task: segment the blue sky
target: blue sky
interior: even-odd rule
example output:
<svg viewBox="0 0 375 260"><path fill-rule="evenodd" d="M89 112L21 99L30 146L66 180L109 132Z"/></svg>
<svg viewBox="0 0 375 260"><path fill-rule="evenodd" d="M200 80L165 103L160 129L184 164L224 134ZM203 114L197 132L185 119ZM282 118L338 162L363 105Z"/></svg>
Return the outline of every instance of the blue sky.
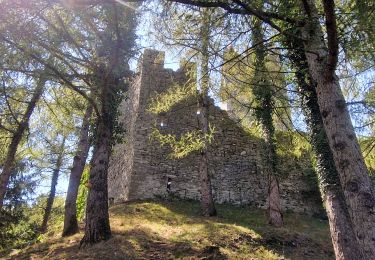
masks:
<svg viewBox="0 0 375 260"><path fill-rule="evenodd" d="M181 56L177 51L171 48L166 48L161 44L156 41L151 32L150 27L151 29L150 23L152 22L150 18L150 14L142 14L142 18L141 23L137 32L139 38L138 42L139 42L140 49L139 54L137 58L132 60L130 65L133 70L135 70L140 53L142 53L145 48L150 48L165 51L165 67L170 68L174 70L178 69ZM69 170L67 173L61 174L59 180L58 184L57 191L59 195L64 195L66 192L68 184L68 178ZM295 111L292 116L296 126L302 130L306 130L303 114L299 111ZM342 85L347 97L348 97L348 101L358 100L363 99L363 95L356 95L351 92L350 87L347 87L344 81ZM363 87L363 91L370 87L364 83L369 82L369 78L373 78L374 74L368 73L357 78L358 82L356 83ZM47 193L49 190L50 180L46 178L36 190L37 193ZM361 121L356 119L353 121L355 125L360 125ZM367 135L369 132L366 130L360 133ZM67 167L71 167L68 164Z"/></svg>

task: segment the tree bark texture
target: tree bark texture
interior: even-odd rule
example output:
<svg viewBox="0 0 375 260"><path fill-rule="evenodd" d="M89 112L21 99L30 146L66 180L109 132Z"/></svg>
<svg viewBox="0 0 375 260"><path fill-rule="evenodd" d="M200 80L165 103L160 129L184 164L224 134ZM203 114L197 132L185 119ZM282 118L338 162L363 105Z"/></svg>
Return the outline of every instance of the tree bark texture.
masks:
<svg viewBox="0 0 375 260"><path fill-rule="evenodd" d="M207 149L208 144L207 140L205 146L200 152L199 173L200 181L201 203L201 212L203 216L215 216L217 213L215 208L212 194L212 190L210 177L208 165L208 158ZM209 129L208 124L208 112L209 110L207 97L203 97L202 100L200 119L200 124L202 132L204 135L208 133Z"/></svg>
<svg viewBox="0 0 375 260"><path fill-rule="evenodd" d="M336 258L342 260L359 259L363 258L353 227L345 201L339 177L328 142L317 100L316 89L316 85L309 74L307 61L303 49L303 43L295 39L286 39L288 47L290 47L289 56L296 71L296 78L301 95L303 110L309 130L309 136L317 161L317 173L320 190L324 206L328 217L332 242Z"/></svg>
<svg viewBox="0 0 375 260"><path fill-rule="evenodd" d="M106 240L110 238L111 234L108 209L108 173L109 159L111 151L117 132L121 128L118 124L118 109L123 97L124 92L128 91L128 83L123 79L133 74L129 71L129 61L136 49L136 23L137 19L136 10L129 8L121 8L117 5L110 5L108 9L103 11L106 30L103 34L103 41L97 43L97 62L93 73L92 82L95 87L93 93L101 110L97 112L97 119L95 127L95 135L94 148L88 183L89 191L86 206L86 213L85 234L81 241L81 246L84 246ZM124 14L126 19L122 19Z"/></svg>
<svg viewBox="0 0 375 260"><path fill-rule="evenodd" d="M268 81L266 73L264 73L267 69L265 64L266 60L266 52L264 44L264 35L261 21L255 18L253 29L253 45L256 45L255 50L255 69L252 90L257 103L255 110L255 115L261 126L262 130L262 136L264 140L264 145L262 154L264 167L264 172L268 177L268 200L269 222L272 225L276 227L281 227L283 224L283 219L281 207L279 183L278 183L276 163L277 165L277 159L275 139L275 132L272 115L273 113L273 103L272 98L273 94L272 87Z"/></svg>
<svg viewBox="0 0 375 260"><path fill-rule="evenodd" d="M90 146L89 137L89 123L91 116L93 110L91 105L89 105L86 110L83 118L82 127L81 126L79 141L76 153L74 157L73 164L70 175L66 199L65 201L64 222L64 226L62 236L69 236L74 234L78 232L79 230L77 218L77 210L76 203L80 182L83 173L87 158Z"/></svg>
<svg viewBox="0 0 375 260"><path fill-rule="evenodd" d="M95 143L88 185L89 190L86 207L86 213L85 234L81 241L81 246L84 246L96 243L100 241L109 239L111 235L108 208L108 184L107 180L109 159L111 148L110 138L112 137L111 124L105 119L109 117L104 114L102 118L98 118L97 128L96 143Z"/></svg>
<svg viewBox="0 0 375 260"><path fill-rule="evenodd" d="M64 137L58 151L58 155L56 161L55 167L53 170L53 172L51 181L50 192L48 197L46 206L41 227L41 233L45 233L47 230L47 226L49 218L51 214L52 209L56 193L56 188L58 181L58 179L62 164L63 160L65 143L65 137Z"/></svg>
<svg viewBox="0 0 375 260"><path fill-rule="evenodd" d="M280 194L279 185L277 177L273 174L271 174L267 177L269 177L269 188L268 195L269 209L268 207L269 213L269 222L272 226L277 227L282 227L283 225L283 220L280 199Z"/></svg>
<svg viewBox="0 0 375 260"><path fill-rule="evenodd" d="M373 259L375 252L375 201L374 190L361 151L339 83L338 79L331 67L329 53L325 44L323 35L319 20L318 12L316 8L314 0L304 1L304 6L303 10L306 14L308 18L302 28L302 33L306 56L310 73L313 79L317 84L316 90L318 103L324 126L339 176L345 199L353 225L356 236L364 255L364 259Z"/></svg>
<svg viewBox="0 0 375 260"><path fill-rule="evenodd" d="M0 178L0 209L3 207L4 199L6 191L10 178L12 172L14 168L15 157L17 152L18 147L21 141L23 136L29 125L29 121L32 114L36 105L43 93L46 80L42 76L38 81L35 89L31 99L28 103L26 110L22 117L22 118L14 132L10 143L7 150L6 158L4 163L2 172Z"/></svg>
<svg viewBox="0 0 375 260"><path fill-rule="evenodd" d="M199 116L199 122L202 133L205 137L209 132L209 124L208 120L209 108L208 98L209 84L209 70L208 66L209 62L209 55L208 50L210 33L209 26L210 15L209 10L203 10L203 18L201 31L202 39L202 64L201 71L202 75L201 82L200 104L201 108L201 113ZM208 140L205 140L205 146L201 149L200 154L199 170L201 199L201 212L203 216L213 216L217 214L214 204L208 163Z"/></svg>

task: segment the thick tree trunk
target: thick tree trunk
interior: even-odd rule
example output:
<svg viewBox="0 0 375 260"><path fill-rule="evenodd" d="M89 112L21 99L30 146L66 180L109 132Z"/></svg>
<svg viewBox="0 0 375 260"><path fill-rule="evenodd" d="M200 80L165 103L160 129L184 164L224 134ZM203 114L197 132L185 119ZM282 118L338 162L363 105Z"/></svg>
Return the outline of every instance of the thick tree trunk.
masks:
<svg viewBox="0 0 375 260"><path fill-rule="evenodd" d="M309 18L302 29L305 51L310 73L313 79L317 84L317 98L325 129L336 167L338 171L341 184L356 236L366 259L372 259L375 254L375 198L374 191L360 148L340 86L337 77L330 67L329 60L329 55L326 48L322 31L320 26L318 13L313 0L305 1L304 10Z"/></svg>
<svg viewBox="0 0 375 260"><path fill-rule="evenodd" d="M122 100L123 94L128 88L128 83L123 79L133 74L129 70L128 62L135 49L136 10L130 8L122 9L115 5L111 5L108 10L105 10L106 16L109 20L104 23L107 29L105 35L111 34L113 37L97 44L97 63L93 72L93 76L92 81L97 87L94 92L100 108L96 125L94 149L88 183L89 189L86 207L86 215L85 234L81 241L81 247L101 241L109 239L111 235L108 208L108 173L109 159L112 147L114 135L120 134L117 130L121 127L117 125L118 109ZM126 16L126 20L121 19L121 12L125 11Z"/></svg>
<svg viewBox="0 0 375 260"><path fill-rule="evenodd" d="M322 197L324 205L325 206L329 222L331 237L334 250L335 254L337 260L342 260L363 259L363 255L360 249L358 241L355 236L348 213L344 199L338 191L336 193L337 187L329 187L328 185L322 193ZM323 186L320 183L321 191Z"/></svg>
<svg viewBox="0 0 375 260"><path fill-rule="evenodd" d="M89 121L91 117L92 111L92 106L89 105L87 109L83 118L82 126L80 132L80 136L78 145L75 157L74 156L73 166L71 170L66 198L65 203L64 222L64 226L62 236L69 236L74 234L78 232L79 230L77 218L77 212L76 203L78 192L80 182L87 158L90 146L89 139Z"/></svg>
<svg viewBox="0 0 375 260"><path fill-rule="evenodd" d="M209 108L208 98L209 84L209 67L208 69L209 59L208 49L209 41L209 23L210 15L209 10L204 10L203 12L202 33L201 31L202 39L202 63L201 72L202 76L201 83L201 93L200 98L201 112L199 116L199 121L201 130L203 135L209 134L209 124L208 120ZM201 212L203 216L213 216L217 214L214 204L213 200L211 183L209 170L208 163L208 139L205 142L205 147L201 150L200 154L199 171L200 182L201 202Z"/></svg>
<svg viewBox="0 0 375 260"><path fill-rule="evenodd" d="M338 173L334 164L333 156L330 148L328 142L322 119L320 112L315 89L316 85L313 81L308 72L308 65L303 50L303 44L297 40L287 39L287 43L291 50L289 56L296 70L296 76L303 105L303 109L309 129L311 143L315 153L317 161L317 172L320 189L324 206L326 210L329 222L332 242L335 253L336 259L361 259L363 258L353 227L347 208L342 190Z"/></svg>
<svg viewBox="0 0 375 260"><path fill-rule="evenodd" d="M63 160L65 143L65 136L58 151L58 156L56 160L55 168L54 168L51 181L50 192L48 197L46 206L43 218L43 221L40 229L41 233L45 233L47 230L47 226L53 205L56 193L56 188L58 181L58 179L62 164Z"/></svg>
<svg viewBox="0 0 375 260"><path fill-rule="evenodd" d="M96 243L100 241L109 239L111 235L108 208L108 188L107 179L109 159L111 147L110 140L112 136L111 127L111 123L106 120L109 116L105 114L101 119L97 119L98 121L97 126L96 143L95 143L88 185L89 190L86 207L86 215L85 234L81 241L81 246L84 246Z"/></svg>
<svg viewBox="0 0 375 260"><path fill-rule="evenodd" d="M0 209L3 207L4 199L6 191L10 178L12 172L14 167L15 156L19 145L21 141L25 131L28 127L30 118L36 105L40 98L43 92L46 79L40 78L38 81L35 89L31 99L28 103L26 110L17 128L13 134L11 141L8 147L5 162L2 168L3 168L0 178Z"/></svg>

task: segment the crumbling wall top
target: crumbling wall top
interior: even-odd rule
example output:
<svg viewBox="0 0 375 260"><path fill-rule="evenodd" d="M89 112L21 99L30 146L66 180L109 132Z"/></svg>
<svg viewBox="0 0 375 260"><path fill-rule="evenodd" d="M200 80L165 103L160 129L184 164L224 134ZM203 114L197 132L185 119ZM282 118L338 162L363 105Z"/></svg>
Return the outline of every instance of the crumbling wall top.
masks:
<svg viewBox="0 0 375 260"><path fill-rule="evenodd" d="M152 49L145 49L143 53L138 62L138 72L140 72L142 68L150 69L167 70L171 71L173 70L164 68L165 62L165 52ZM183 73L187 75L197 70L196 63L191 61L184 58L182 58L179 63L179 67L177 71L174 72L179 74Z"/></svg>
<svg viewBox="0 0 375 260"><path fill-rule="evenodd" d="M139 60L138 65L138 70L145 67L156 67L160 69L162 69L164 68L165 56L165 52L151 49L145 49L142 56Z"/></svg>

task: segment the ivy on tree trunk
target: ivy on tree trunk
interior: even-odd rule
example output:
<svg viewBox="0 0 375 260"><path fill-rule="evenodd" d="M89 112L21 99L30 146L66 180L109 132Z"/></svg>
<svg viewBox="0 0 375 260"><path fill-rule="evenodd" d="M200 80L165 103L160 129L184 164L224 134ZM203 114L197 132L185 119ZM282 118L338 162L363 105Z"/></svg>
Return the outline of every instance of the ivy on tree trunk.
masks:
<svg viewBox="0 0 375 260"><path fill-rule="evenodd" d="M295 70L296 79L302 101L302 105L304 113L309 130L310 139L317 161L317 168L318 180L322 199L328 217L332 242L336 259L363 259L362 252L354 232L353 225L349 215L339 178L325 131L317 100L316 85L309 74L307 61L303 49L303 44L296 38L286 38L287 46L292 47L288 54Z"/></svg>
<svg viewBox="0 0 375 260"><path fill-rule="evenodd" d="M81 241L81 246L85 246L109 239L111 236L108 208L108 188L107 177L110 151L111 149L111 145L110 140L112 135L109 122L100 118L98 123L97 134L94 149L91 168L90 172L89 181L87 185L89 189L86 207L86 213L85 234ZM109 115L103 114L104 118Z"/></svg>
<svg viewBox="0 0 375 260"><path fill-rule="evenodd" d="M277 159L275 137L275 130L272 117L273 113L273 92L271 84L267 79L267 75L263 72L267 71L266 64L266 52L264 42L264 35L261 21L259 19L255 19L253 27L253 44L255 46L255 71L251 86L253 91L254 97L257 103L255 107L255 115L260 124L262 132L262 136L264 141L262 156L264 167L263 166L264 172L268 177L268 200L269 222L272 225L276 227L281 227L283 224L283 219L281 207L279 182L278 181L276 164L277 166Z"/></svg>
<svg viewBox="0 0 375 260"><path fill-rule="evenodd" d="M310 74L316 84L317 100L324 127L333 156L334 163L338 172L345 199L354 230L365 259L372 259L375 254L375 194L351 120L347 106L339 84L339 80L335 74L337 59L337 36L333 1L325 0L324 9L326 16L326 21L328 44L325 44L322 29L320 23L320 17L314 0L308 0L303 2L302 10L308 18L301 29L304 46L304 50L308 65Z"/></svg>

